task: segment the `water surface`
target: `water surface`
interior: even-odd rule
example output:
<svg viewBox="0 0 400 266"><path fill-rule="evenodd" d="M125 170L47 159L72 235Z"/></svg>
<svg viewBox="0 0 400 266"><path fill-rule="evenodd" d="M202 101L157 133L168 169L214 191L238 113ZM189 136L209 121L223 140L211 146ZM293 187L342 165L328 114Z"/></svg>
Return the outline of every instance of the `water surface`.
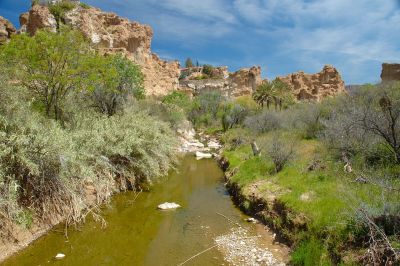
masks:
<svg viewBox="0 0 400 266"><path fill-rule="evenodd" d="M225 218L221 214L242 225L255 234L260 234L260 228L244 221L246 217L233 205L223 183L223 173L213 160L204 160L198 161L190 155L183 159L177 171L164 178L152 187L151 192L141 193L136 199L136 194L132 192L116 195L108 205L103 208L102 215L107 223L107 228L101 228L101 224L90 219L84 224L75 229L68 229L68 240L65 236L63 225L58 226L24 250L6 261L3 265L176 265L191 257L197 253L215 245L214 238L220 235L229 233L233 225ZM215 248L187 263L186 265L224 265L223 255ZM181 205L181 209L170 211L163 211L157 210L157 206L165 202L175 202ZM53 258L58 252L66 255L65 259L58 261Z"/></svg>

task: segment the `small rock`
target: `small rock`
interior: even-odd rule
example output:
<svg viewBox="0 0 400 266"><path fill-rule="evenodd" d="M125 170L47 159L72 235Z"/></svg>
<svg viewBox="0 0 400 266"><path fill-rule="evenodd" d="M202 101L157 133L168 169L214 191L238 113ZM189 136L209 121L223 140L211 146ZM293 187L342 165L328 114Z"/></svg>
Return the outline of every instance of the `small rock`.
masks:
<svg viewBox="0 0 400 266"><path fill-rule="evenodd" d="M167 203L165 203L158 205L158 209L165 210L176 209L182 207L179 204L166 202Z"/></svg>
<svg viewBox="0 0 400 266"><path fill-rule="evenodd" d="M246 221L252 223L257 223L257 220L255 218L249 217L251 218L247 218Z"/></svg>
<svg viewBox="0 0 400 266"><path fill-rule="evenodd" d="M198 151L197 153L196 151L196 155L197 159L207 159L212 158L212 154L207 153L203 153Z"/></svg>
<svg viewBox="0 0 400 266"><path fill-rule="evenodd" d="M56 259L60 260L65 258L66 255L61 253L59 253L55 256L55 260Z"/></svg>

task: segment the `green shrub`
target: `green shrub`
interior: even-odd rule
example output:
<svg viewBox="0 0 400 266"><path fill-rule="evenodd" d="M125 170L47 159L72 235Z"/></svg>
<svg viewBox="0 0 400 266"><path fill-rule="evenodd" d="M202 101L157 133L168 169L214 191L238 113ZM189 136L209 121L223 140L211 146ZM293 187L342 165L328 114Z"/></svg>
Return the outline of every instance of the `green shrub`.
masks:
<svg viewBox="0 0 400 266"><path fill-rule="evenodd" d="M50 5L49 8L50 13L54 16L57 22L58 26L58 28L61 23L64 23L64 17L66 13L74 9L76 6L75 4L69 1L67 1L63 0L63 1L53 4Z"/></svg>
<svg viewBox="0 0 400 266"><path fill-rule="evenodd" d="M207 65L207 64L203 66L203 74L207 75L208 77L212 77L213 75L214 67L211 65Z"/></svg>
<svg viewBox="0 0 400 266"><path fill-rule="evenodd" d="M81 2L80 4L80 8L81 7L85 9L90 9L90 5L89 5L85 3Z"/></svg>
<svg viewBox="0 0 400 266"><path fill-rule="evenodd" d="M129 108L111 118L89 110L75 114L75 123L63 126L33 110L30 102L19 96L27 94L26 89L7 86L0 86L0 215L7 218L0 219L0 223L4 223L5 219L28 227L32 222L33 217L44 219L60 216L65 217L69 214L68 222L80 222L85 209L89 208L84 189L86 185L93 185L97 192L97 204L107 200L116 189L130 189L139 188L144 184L151 183L154 178L167 174L169 169L176 163L176 138L168 124L150 116L141 110ZM8 226L1 226L0 234L7 235Z"/></svg>
<svg viewBox="0 0 400 266"><path fill-rule="evenodd" d="M194 98L191 109L188 116L190 121L196 126L202 126L200 125L211 126L212 122L218 120L218 115L221 109L221 105L224 100L224 98L219 91L204 91Z"/></svg>
<svg viewBox="0 0 400 266"><path fill-rule="evenodd" d="M162 103L166 104L175 105L181 108L186 111L189 111L191 103L191 101L188 95L183 92L177 91L173 91L173 92L163 97L162 102Z"/></svg>

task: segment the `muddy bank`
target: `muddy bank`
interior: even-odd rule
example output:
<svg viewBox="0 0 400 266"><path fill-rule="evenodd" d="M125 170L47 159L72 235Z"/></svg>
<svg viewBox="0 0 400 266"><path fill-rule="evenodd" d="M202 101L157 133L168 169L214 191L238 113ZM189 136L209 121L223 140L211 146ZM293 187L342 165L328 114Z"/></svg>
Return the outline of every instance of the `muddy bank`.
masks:
<svg viewBox="0 0 400 266"><path fill-rule="evenodd" d="M296 244L298 235L302 232L306 232L308 229L307 225L308 219L304 215L296 213L285 205L285 203L279 200L278 197L282 191L271 190L265 189L265 184L269 182L265 180L257 182L246 187L241 186L232 180L232 178L239 169L229 169L229 162L226 158L222 157L217 160L221 168L225 172L224 179L225 177L226 186L233 201L242 211L250 216L254 217L261 222L269 227L276 235L276 239L280 242L292 247ZM263 190L259 189L264 186Z"/></svg>

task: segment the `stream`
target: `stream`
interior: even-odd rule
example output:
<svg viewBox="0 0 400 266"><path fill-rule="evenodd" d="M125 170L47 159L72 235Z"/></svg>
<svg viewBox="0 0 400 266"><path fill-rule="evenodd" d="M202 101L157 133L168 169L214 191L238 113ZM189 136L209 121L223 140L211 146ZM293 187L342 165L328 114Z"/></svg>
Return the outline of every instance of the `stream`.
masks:
<svg viewBox="0 0 400 266"><path fill-rule="evenodd" d="M175 171L155 184L150 191L141 193L137 196L134 192L122 193L113 197L110 203L103 207L102 215L108 225L103 229L101 223L90 218L82 225L68 230L68 238L65 237L63 225L59 225L24 250L5 261L2 265L178 265L186 261L185 265L282 265L288 258L288 248L273 242L273 235L261 224L248 223L244 214L234 206L223 183L223 173L214 160L198 160L188 155L183 158L181 163ZM181 205L181 209L165 211L157 210L157 206L165 202L175 202ZM67 256L61 260L56 260L55 255L61 252ZM209 250L187 261L191 257L208 249ZM269 255L270 263L261 257ZM246 257L254 257L250 262ZM256 254L261 252L265 255Z"/></svg>

